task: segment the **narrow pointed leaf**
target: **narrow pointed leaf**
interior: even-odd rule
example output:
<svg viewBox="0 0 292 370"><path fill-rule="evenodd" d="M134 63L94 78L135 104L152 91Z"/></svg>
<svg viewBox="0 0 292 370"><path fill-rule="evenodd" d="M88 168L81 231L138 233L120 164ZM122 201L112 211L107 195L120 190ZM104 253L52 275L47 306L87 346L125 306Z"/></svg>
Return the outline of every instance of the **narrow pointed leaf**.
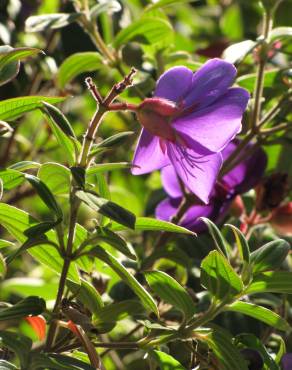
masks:
<svg viewBox="0 0 292 370"><path fill-rule="evenodd" d="M11 363L8 362L4 360L0 360L0 369L3 370L18 370L16 366Z"/></svg>
<svg viewBox="0 0 292 370"><path fill-rule="evenodd" d="M10 190L18 186L23 183L24 179L24 175L20 172L13 169L3 169L5 170L0 170L0 178L2 182L4 191L5 190Z"/></svg>
<svg viewBox="0 0 292 370"><path fill-rule="evenodd" d="M102 63L102 56L97 52L82 52L78 53L75 53L63 61L59 68L57 76L57 81L58 85L62 90L66 85L66 84L73 80L77 76L85 72L92 72L97 71Z"/></svg>
<svg viewBox="0 0 292 370"><path fill-rule="evenodd" d="M276 328L276 329L286 331L290 330L290 326L288 322L280 316L272 311L266 308L250 303L241 301L237 301L226 307L225 311L232 311L241 313L248 316L252 317L269 325Z"/></svg>
<svg viewBox="0 0 292 370"><path fill-rule="evenodd" d="M47 29L56 29L64 27L77 20L81 15L81 13L55 13L57 14L50 13L52 14L47 14L32 16L26 19L25 28L26 32L38 32L43 31Z"/></svg>
<svg viewBox="0 0 292 370"><path fill-rule="evenodd" d="M224 238L219 230L215 224L210 220L204 217L200 217L201 220L207 225L209 232L211 235L213 239L217 249L227 257L228 257L227 247L226 246L226 242Z"/></svg>
<svg viewBox="0 0 292 370"><path fill-rule="evenodd" d="M131 136L135 133L132 131L126 131L113 135L98 143L93 146L93 151L97 148L110 148L113 146L115 146L121 144L126 139L130 136Z"/></svg>
<svg viewBox="0 0 292 370"><path fill-rule="evenodd" d="M269 272L260 273L256 275L249 287L245 290L246 294L251 294L268 292L292 294L292 272L288 271L275 271Z"/></svg>
<svg viewBox="0 0 292 370"><path fill-rule="evenodd" d="M28 112L43 107L43 101L53 104L61 102L66 99L63 97L56 97L34 96L25 96L23 97L13 98L0 101L0 120L5 120L9 121L14 120L24 114Z"/></svg>
<svg viewBox="0 0 292 370"><path fill-rule="evenodd" d="M95 288L87 281L83 279L81 279L81 285L75 283L71 281L67 281L66 283L69 289L76 297L79 300L94 314L98 312L103 306L104 305L101 297Z"/></svg>
<svg viewBox="0 0 292 370"><path fill-rule="evenodd" d="M201 284L215 297L220 300L225 299L231 298L235 296L243 290L243 284L240 278L229 263L227 259L218 251L212 251L203 260L201 266Z"/></svg>
<svg viewBox="0 0 292 370"><path fill-rule="evenodd" d="M129 258L135 260L137 259L136 253L129 243L125 242L127 241L119 235L110 230L106 228L101 227L97 227L96 229L98 234L95 239L96 242L101 241L111 246Z"/></svg>
<svg viewBox="0 0 292 370"><path fill-rule="evenodd" d="M127 162L120 162L118 163L106 163L98 164L94 165L88 169L87 170L86 172L87 176L93 175L94 174L101 173L114 170L124 169L131 168L132 166L132 164Z"/></svg>
<svg viewBox="0 0 292 370"><path fill-rule="evenodd" d="M237 247L239 251L241 259L245 262L248 263L250 262L250 251L248 243L245 237L241 231L236 227L235 226L230 224L226 224L225 226L230 227L233 232L236 242Z"/></svg>
<svg viewBox="0 0 292 370"><path fill-rule="evenodd" d="M22 318L29 315L36 315L40 314L45 311L46 305L45 301L41 298L34 296L30 296L20 301L14 305L13 306L2 309L0 309L0 321L10 320Z"/></svg>
<svg viewBox="0 0 292 370"><path fill-rule="evenodd" d="M174 279L170 276L164 272L160 271L150 271L145 273L146 279L152 290L163 300L183 312L184 315L187 320L191 318L194 314L195 310L194 304L192 299L186 290Z"/></svg>
<svg viewBox="0 0 292 370"><path fill-rule="evenodd" d="M69 169L61 164L52 162L49 162L44 164L40 167L38 172L38 176L42 182L44 182L54 195L69 194L71 174Z"/></svg>
<svg viewBox="0 0 292 370"><path fill-rule="evenodd" d="M186 368L181 365L182 364L170 355L164 352L156 350L149 352L150 356L156 361L159 366L160 370L186 370Z"/></svg>
<svg viewBox="0 0 292 370"><path fill-rule="evenodd" d="M37 221L30 215L26 212L10 205L2 203L0 203L0 224L14 237L23 244L27 239L23 232L28 228L37 224ZM60 256L59 252L54 248L49 247L46 245L40 244L33 248L31 248L27 251L37 260L60 274L63 266L63 260ZM79 276L75 265L72 261L68 273L68 279L72 280L79 283ZM49 240L57 244L56 234L51 230L45 233Z"/></svg>
<svg viewBox="0 0 292 370"><path fill-rule="evenodd" d="M268 243L251 253L250 260L252 264L252 268L253 274L257 274L257 273L276 269L281 266L281 265L287 256L290 250L290 246L288 242L284 240L279 239Z"/></svg>
<svg viewBox="0 0 292 370"><path fill-rule="evenodd" d="M154 218L146 217L136 217L135 230L144 231L148 230L153 231L162 231L178 233L193 235L197 235L191 231L183 227L177 225L170 222L159 220ZM125 229L123 226L115 223L113 223L112 226L112 230L117 231L121 231Z"/></svg>
<svg viewBox="0 0 292 370"><path fill-rule="evenodd" d="M44 183L38 178L32 175L30 175L26 174L25 177L33 187L36 191L39 196L47 206L47 207L55 213L58 218L58 219L62 219L63 215L62 211L60 207L56 201L53 195L50 190L45 183Z"/></svg>
<svg viewBox="0 0 292 370"><path fill-rule="evenodd" d="M136 216L131 212L113 202L106 199L100 197L96 194L83 191L77 191L75 195L95 211L121 224L130 228L134 229L135 225Z"/></svg>
<svg viewBox="0 0 292 370"><path fill-rule="evenodd" d="M144 307L148 310L153 311L158 317L159 315L158 310L156 306L155 302L151 296L135 278L132 274L130 274L127 270L116 258L106 251L99 247L93 247L88 253L93 256L100 259L111 267L119 276L136 294L140 299Z"/></svg>
<svg viewBox="0 0 292 370"><path fill-rule="evenodd" d="M19 359L21 365L21 369L28 369L30 353L32 342L29 338L20 334L6 331L0 331L0 340L1 346L4 346L15 352Z"/></svg>
<svg viewBox="0 0 292 370"><path fill-rule="evenodd" d="M207 328L200 331L200 329L194 332L194 337L196 332L199 334L198 338L200 341L200 338L204 340L212 350L217 358L223 370L248 370L248 366L247 363L233 343L231 335L227 331L217 326L213 325L209 330Z"/></svg>
<svg viewBox="0 0 292 370"><path fill-rule="evenodd" d="M51 118L55 123L64 133L64 134L72 137L76 139L76 136L72 127L70 123L64 114L56 107L44 101L43 104L43 109L42 109L45 113L51 117Z"/></svg>
<svg viewBox="0 0 292 370"><path fill-rule="evenodd" d="M54 354L36 353L38 354L33 354L32 365L31 365L33 369L41 369L64 370L97 370L87 363L80 360L76 359L71 356L67 356L59 354Z"/></svg>

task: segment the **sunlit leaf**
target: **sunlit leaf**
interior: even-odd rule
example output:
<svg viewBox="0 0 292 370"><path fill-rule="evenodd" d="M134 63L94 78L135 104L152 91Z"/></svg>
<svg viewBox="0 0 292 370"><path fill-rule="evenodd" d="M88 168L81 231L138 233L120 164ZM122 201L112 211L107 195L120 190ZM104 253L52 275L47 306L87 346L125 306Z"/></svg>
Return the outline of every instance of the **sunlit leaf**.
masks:
<svg viewBox="0 0 292 370"><path fill-rule="evenodd" d="M66 99L62 97L57 97L35 96L23 96L25 97L20 97L8 99L0 101L0 120L7 120L9 121L14 120L19 117L23 114L36 109L41 108L43 104L42 102L45 101L49 103L53 104L61 102Z"/></svg>
<svg viewBox="0 0 292 370"><path fill-rule="evenodd" d="M79 52L81 53L76 53L70 56L66 59L62 63L59 68L57 76L57 82L60 88L64 88L66 84L73 80L77 76L85 72L93 72L98 70L102 62L102 56L97 52Z"/></svg>
<svg viewBox="0 0 292 370"><path fill-rule="evenodd" d="M171 304L173 307L182 311L186 319L192 318L195 310L194 304L192 299L188 293L175 279L168 275L164 272L160 271L150 271L145 273L146 279L151 288L160 298L166 302Z"/></svg>
<svg viewBox="0 0 292 370"><path fill-rule="evenodd" d="M57 13L55 14L46 14L34 16L27 18L25 24L25 28L26 32L38 32L43 31L47 29L56 29L64 27L68 25L73 22L77 21L80 17L82 13Z"/></svg>

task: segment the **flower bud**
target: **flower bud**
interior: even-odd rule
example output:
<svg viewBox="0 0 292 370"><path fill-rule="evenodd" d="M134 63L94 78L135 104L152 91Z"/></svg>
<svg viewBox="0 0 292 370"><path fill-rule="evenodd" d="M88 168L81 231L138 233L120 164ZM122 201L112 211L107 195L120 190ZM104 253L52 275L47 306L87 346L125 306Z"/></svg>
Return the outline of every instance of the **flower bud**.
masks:
<svg viewBox="0 0 292 370"><path fill-rule="evenodd" d="M180 111L176 104L168 100L160 98L148 98L143 101L139 106L136 112L138 120L143 127L152 134L167 140L174 142L176 138L175 131L171 126L170 123L172 119Z"/></svg>
<svg viewBox="0 0 292 370"><path fill-rule="evenodd" d="M279 206L287 195L288 187L288 175L285 173L275 173L264 180L256 189L256 209L259 211L270 209L273 209Z"/></svg>
<svg viewBox="0 0 292 370"><path fill-rule="evenodd" d="M292 235L292 202L289 202L277 208L273 211L271 216L270 223L275 230L278 234L288 236L288 235Z"/></svg>
<svg viewBox="0 0 292 370"><path fill-rule="evenodd" d="M231 215L235 217L240 218L244 213L245 215L245 206L241 196L239 195L237 195L234 199L231 204L230 211Z"/></svg>

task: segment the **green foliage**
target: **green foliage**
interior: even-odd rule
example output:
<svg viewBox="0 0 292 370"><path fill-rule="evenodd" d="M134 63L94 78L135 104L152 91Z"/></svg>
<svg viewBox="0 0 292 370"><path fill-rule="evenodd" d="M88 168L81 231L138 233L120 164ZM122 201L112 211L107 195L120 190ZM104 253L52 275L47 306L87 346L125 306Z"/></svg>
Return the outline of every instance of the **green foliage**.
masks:
<svg viewBox="0 0 292 370"><path fill-rule="evenodd" d="M265 370L280 370L282 356L291 350L291 308L292 280L290 247L292 226L291 215L291 181L270 181L292 173L289 158L291 142L291 1L245 1L193 0L123 1L119 0L77 1L45 0L41 2L6 1L1 4L0 41L0 201L0 348L0 369L89 370L100 368L154 369L197 369L244 370L262 367L253 363L255 356ZM155 85L160 76L171 67L184 66L196 72L209 58L222 58L238 67L235 85L247 89L251 96L242 121L242 131L236 134L242 148L229 163L223 151L224 163L210 196L210 204L204 206L186 187L182 188L185 199L172 219L162 220L155 218L157 205L166 197L158 171L140 176L131 175L133 152L139 129L135 113L143 99L155 96ZM246 155L260 147L265 149L269 162L265 176L247 194L238 186L229 190L229 180L243 183L249 179L249 167L242 172ZM185 217L187 205L207 216L192 228ZM192 87L203 92L215 75L209 75L205 85ZM202 147L200 170L205 171L205 149ZM182 147L187 144L182 136L174 138ZM25 322L34 336L24 331L20 322ZM137 73L127 75L133 66ZM193 105L192 112L203 108ZM170 207L179 200L170 200ZM45 337L40 342L37 333Z"/></svg>

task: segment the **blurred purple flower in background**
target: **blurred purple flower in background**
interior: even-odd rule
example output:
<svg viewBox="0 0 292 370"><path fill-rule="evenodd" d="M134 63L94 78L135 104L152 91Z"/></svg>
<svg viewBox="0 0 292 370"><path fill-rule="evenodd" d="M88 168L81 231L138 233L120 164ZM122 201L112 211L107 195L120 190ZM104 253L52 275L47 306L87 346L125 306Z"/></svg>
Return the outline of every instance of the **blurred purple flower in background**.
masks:
<svg viewBox="0 0 292 370"><path fill-rule="evenodd" d="M180 223L183 226L195 232L202 232L205 228L205 224L200 220L197 219L200 217L206 217L212 220L216 223L220 223L222 221L230 207L232 202L236 196L245 192L253 188L259 181L264 173L267 162L266 153L260 148L253 150L253 146L251 143L245 150L245 160L239 164L225 175L221 180L217 182L211 195L210 201L208 205L193 205L188 209ZM172 166L167 166L161 170L163 186L169 197L159 203L156 209L156 217L163 220L169 221L177 212L178 208L181 203L183 195L178 179ZM236 148L239 142L238 140L234 140L222 151L223 160L226 160Z"/></svg>
<svg viewBox="0 0 292 370"><path fill-rule="evenodd" d="M137 118L143 127L135 153L133 163L132 174L138 175L150 172L164 167L171 164L173 169L190 191L197 195L204 203L208 203L217 176L222 164L222 157L221 152L241 129L241 119L249 98L248 92L241 88L230 88L234 81L236 73L235 67L231 64L219 59L212 59L203 65L199 70L194 73L188 68L181 66L172 68L164 73L158 80L155 92L155 98L143 100L137 111Z"/></svg>
<svg viewBox="0 0 292 370"><path fill-rule="evenodd" d="M284 355L281 360L281 364L282 370L291 370L292 368L292 353L288 353L284 354Z"/></svg>

